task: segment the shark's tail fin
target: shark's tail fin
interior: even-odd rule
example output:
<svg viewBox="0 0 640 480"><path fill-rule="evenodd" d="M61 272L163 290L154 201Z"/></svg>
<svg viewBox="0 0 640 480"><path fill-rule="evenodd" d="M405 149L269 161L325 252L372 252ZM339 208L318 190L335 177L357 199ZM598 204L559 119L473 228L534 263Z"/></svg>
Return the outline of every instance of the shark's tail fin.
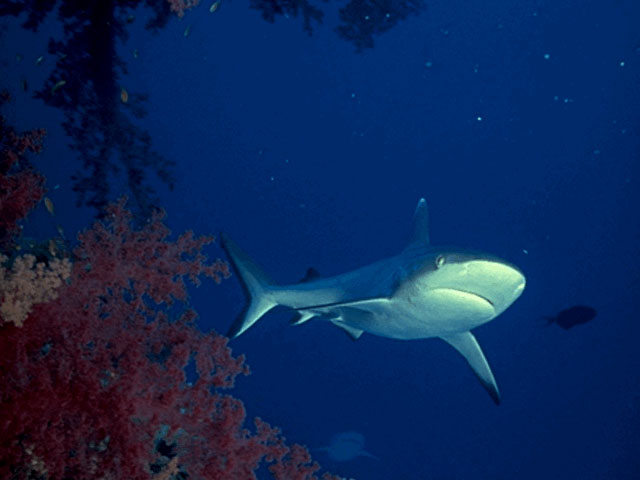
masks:
<svg viewBox="0 0 640 480"><path fill-rule="evenodd" d="M266 313L278 304L270 293L273 283L258 265L246 255L235 242L230 239L227 235L221 233L221 244L231 261L233 268L242 281L244 289L249 299L249 303L247 307L230 328L227 334L230 338L234 338L240 335L254 324Z"/></svg>

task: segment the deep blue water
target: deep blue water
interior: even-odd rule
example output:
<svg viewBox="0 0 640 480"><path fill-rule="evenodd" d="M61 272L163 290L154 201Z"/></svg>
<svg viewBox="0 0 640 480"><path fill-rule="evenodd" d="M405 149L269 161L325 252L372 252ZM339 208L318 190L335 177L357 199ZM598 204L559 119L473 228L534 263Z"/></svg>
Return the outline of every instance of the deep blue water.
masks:
<svg viewBox="0 0 640 480"><path fill-rule="evenodd" d="M250 417L259 416L282 428L287 439L315 448L326 445L334 433L352 430L364 434L367 450L380 459L361 457L337 464L318 451L315 457L330 471L355 479L640 479L640 368L638 307L640 218L640 3L636 0L534 0L473 2L434 0L422 11L376 39L375 48L360 53L333 32L336 5L327 4L328 18L308 37L296 17L267 23L243 1L226 2L212 15L205 4L153 35L134 21L129 40L118 48L130 71L121 81L128 91L149 93L145 123L158 151L177 162L177 183L173 192L157 184L171 229L207 233L228 232L277 282L295 282L313 265L323 276L341 273L400 251L405 245L415 204L421 196L429 200L432 243L470 246L496 254L521 267L527 278L527 290L508 311L475 332L491 365L504 399L497 408L459 355L441 340L396 341L365 334L355 343L331 324L315 321L294 328L289 326L290 312L272 312L232 344L235 352L246 354L253 374L240 380L234 394L244 400ZM37 165L47 174L59 221L69 233L85 227L94 212L76 207L69 176L79 165L60 126L62 114L19 91L18 82L25 75L34 86L45 79L47 64L35 68L32 60L46 53L46 35L22 32L13 20L3 19L3 79L16 95L8 116L22 128L45 127L50 133ZM203 328L225 332L245 303L237 277L217 287L207 282L192 295ZM598 309L595 320L566 331L541 319L578 303ZM27 226L35 235L47 216L40 211ZM18 65L11 62L18 51L28 60ZM57 28L53 18L45 27L50 32Z"/></svg>

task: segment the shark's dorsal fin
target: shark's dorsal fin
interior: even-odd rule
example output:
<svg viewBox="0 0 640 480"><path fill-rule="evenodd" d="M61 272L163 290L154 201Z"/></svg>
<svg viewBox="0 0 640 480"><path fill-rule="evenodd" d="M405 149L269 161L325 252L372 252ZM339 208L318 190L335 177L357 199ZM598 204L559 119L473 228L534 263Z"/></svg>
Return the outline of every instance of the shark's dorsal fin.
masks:
<svg viewBox="0 0 640 480"><path fill-rule="evenodd" d="M313 267L309 267L306 272L305 275L298 283L305 283L313 281L319 278L320 276L319 272L314 268Z"/></svg>
<svg viewBox="0 0 640 480"><path fill-rule="evenodd" d="M425 199L421 197L416 207L413 220L413 230L409 244L422 243L429 244L429 228L428 207Z"/></svg>
<svg viewBox="0 0 640 480"><path fill-rule="evenodd" d="M440 337L456 349L467 361L482 384L488 392L496 404L500 404L500 394L496 382L489 365L477 341L471 331L468 331Z"/></svg>

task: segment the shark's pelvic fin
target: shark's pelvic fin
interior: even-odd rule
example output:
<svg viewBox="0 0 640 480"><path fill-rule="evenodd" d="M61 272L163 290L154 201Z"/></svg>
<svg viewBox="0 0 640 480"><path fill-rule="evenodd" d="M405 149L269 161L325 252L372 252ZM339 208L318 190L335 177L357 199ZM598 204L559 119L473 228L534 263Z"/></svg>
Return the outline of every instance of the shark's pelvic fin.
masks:
<svg viewBox="0 0 640 480"><path fill-rule="evenodd" d="M358 329L350 326L346 324L339 320L331 320L332 323L347 333L352 340L358 340L363 333L363 330Z"/></svg>
<svg viewBox="0 0 640 480"><path fill-rule="evenodd" d="M242 281L243 287L249 299L249 305L232 325L227 334L230 338L237 337L249 328L266 313L278 304L272 297L270 289L274 284L256 263L252 261L241 248L225 234L221 234L221 244L231 261L233 268Z"/></svg>
<svg viewBox="0 0 640 480"><path fill-rule="evenodd" d="M429 244L429 228L428 207L425 199L421 197L416 207L413 220L413 231L409 243L410 245L419 242Z"/></svg>
<svg viewBox="0 0 640 480"><path fill-rule="evenodd" d="M495 380L489 365L474 335L470 331L440 337L456 349L467 361L482 384L496 404L500 404L500 394Z"/></svg>

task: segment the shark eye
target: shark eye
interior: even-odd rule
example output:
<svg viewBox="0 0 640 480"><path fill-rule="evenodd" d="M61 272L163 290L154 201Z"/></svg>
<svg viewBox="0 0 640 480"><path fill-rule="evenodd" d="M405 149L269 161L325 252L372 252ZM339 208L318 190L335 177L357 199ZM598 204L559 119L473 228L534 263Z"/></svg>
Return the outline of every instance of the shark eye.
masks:
<svg viewBox="0 0 640 480"><path fill-rule="evenodd" d="M438 255L435 260L435 264L436 268L440 268L444 265L446 260L444 255Z"/></svg>

